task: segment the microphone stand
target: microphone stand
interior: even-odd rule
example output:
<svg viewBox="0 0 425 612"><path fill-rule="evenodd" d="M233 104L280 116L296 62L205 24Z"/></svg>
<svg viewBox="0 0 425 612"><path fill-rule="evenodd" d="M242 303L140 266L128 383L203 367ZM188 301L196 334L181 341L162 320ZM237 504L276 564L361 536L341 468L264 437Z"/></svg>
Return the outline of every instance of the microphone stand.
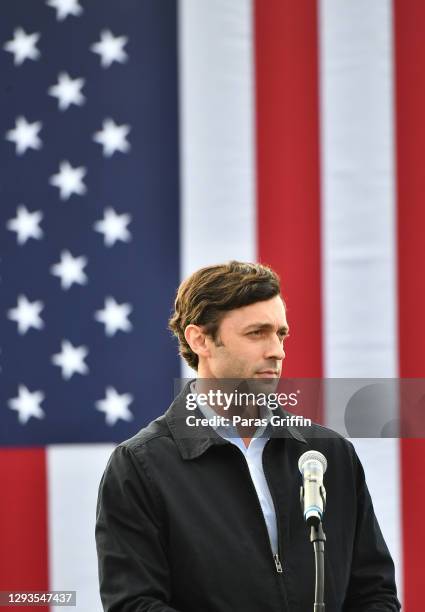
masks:
<svg viewBox="0 0 425 612"><path fill-rule="evenodd" d="M318 516L310 516L306 521L310 529L310 540L313 544L315 557L315 593L314 612L325 612L324 591L325 566L324 561L326 536L323 530L322 522ZM326 503L326 491L322 484L320 488L320 495L322 499L324 510ZM301 485L300 494L300 500L302 509L304 513L304 487Z"/></svg>
<svg viewBox="0 0 425 612"><path fill-rule="evenodd" d="M311 525L310 540L313 544L315 557L315 571L316 575L315 590L314 612L325 612L324 593L324 557L325 549L324 544L326 539L321 520L319 522Z"/></svg>

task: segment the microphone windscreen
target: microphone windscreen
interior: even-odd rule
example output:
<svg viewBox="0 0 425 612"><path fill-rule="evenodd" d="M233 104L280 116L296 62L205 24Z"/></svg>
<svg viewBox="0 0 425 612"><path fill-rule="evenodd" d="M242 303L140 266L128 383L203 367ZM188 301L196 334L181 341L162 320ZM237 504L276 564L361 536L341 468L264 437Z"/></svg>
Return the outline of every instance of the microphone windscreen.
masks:
<svg viewBox="0 0 425 612"><path fill-rule="evenodd" d="M323 473L325 473L327 468L327 461L325 456L318 451L312 450L311 451L307 451L301 455L298 462L298 466L301 473L303 473L303 469L306 462L314 460L320 462L323 468Z"/></svg>

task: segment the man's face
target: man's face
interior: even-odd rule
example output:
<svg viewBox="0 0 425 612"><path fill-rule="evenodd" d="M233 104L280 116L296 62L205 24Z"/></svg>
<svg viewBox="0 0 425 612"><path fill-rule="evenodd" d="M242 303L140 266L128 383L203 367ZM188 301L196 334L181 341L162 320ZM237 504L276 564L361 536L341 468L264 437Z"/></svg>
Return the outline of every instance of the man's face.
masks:
<svg viewBox="0 0 425 612"><path fill-rule="evenodd" d="M280 295L273 298L229 311L223 318L219 327L216 343L208 339L209 356L203 359L198 370L199 376L206 378L248 379L255 378L280 378L282 370L282 364L285 354L283 346L284 340L288 333L288 326L284 306Z"/></svg>

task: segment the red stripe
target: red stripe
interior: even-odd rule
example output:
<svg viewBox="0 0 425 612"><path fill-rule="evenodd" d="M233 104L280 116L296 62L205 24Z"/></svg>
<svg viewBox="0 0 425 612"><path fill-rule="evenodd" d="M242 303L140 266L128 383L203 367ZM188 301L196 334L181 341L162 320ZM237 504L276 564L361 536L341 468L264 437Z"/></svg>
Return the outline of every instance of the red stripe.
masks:
<svg viewBox="0 0 425 612"><path fill-rule="evenodd" d="M403 594L404 612L421 612L423 608L423 589L425 565L423 555L425 544L425 537L423 531L423 510L425 502L425 495L423 485L423 476L425 465L425 444L423 439L406 439L401 441L401 459L402 473L401 477L402 493L403 543L403 568L404 574L403 579L404 585Z"/></svg>
<svg viewBox="0 0 425 612"><path fill-rule="evenodd" d="M283 294L287 302L289 323L292 337L288 342L284 372L286 376L318 377L322 376L320 210L319 181L319 118L317 9L315 0L296 2L292 0L255 0L256 117L257 149L258 252L259 260L270 265L280 274Z"/></svg>
<svg viewBox="0 0 425 612"><path fill-rule="evenodd" d="M425 310L424 247L425 207L424 203L425 175L423 168L423 144L425 140L425 40L422 27L417 25L425 23L425 3L421 0L411 0L407 3L402 0L394 0L394 29L396 76L397 193L398 205L398 237L399 335L400 377L425 377L425 328L423 320ZM420 484L425 468L425 440L401 440L404 577L404 609L408 612L415 612L423 609L423 593L425 536L422 515L425 504L425 488Z"/></svg>
<svg viewBox="0 0 425 612"><path fill-rule="evenodd" d="M0 454L0 473L1 491L0 514L0 590L48 590L48 549L47 526L47 496L45 451L41 449L1 449ZM47 611L49 607L37 607L37 610ZM19 610L34 610L34 608L20 607ZM16 610L16 608L5 607L1 610Z"/></svg>

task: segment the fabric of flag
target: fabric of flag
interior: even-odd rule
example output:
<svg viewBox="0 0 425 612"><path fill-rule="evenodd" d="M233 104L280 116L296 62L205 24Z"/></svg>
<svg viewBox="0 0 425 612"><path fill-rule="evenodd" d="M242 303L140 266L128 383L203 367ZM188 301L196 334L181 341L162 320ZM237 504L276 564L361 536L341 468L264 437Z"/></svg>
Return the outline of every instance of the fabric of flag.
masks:
<svg viewBox="0 0 425 612"><path fill-rule="evenodd" d="M425 6L422 1L247 0L3 0L0 24L1 108L0 309L0 471L2 487L0 510L0 589L76 589L78 611L100 612L94 539L95 504L99 479L114 444L128 437L170 405L176 376L191 374L178 360L177 347L166 328L178 282L200 266L234 259L267 262L280 273L291 331L283 373L288 377L381 378L425 376L425 305L423 235L425 216L422 161L425 96ZM425 448L423 439L355 439L380 524L395 561L399 595L407 612L421 612L424 539L421 517L425 494L421 485ZM325 406L321 421L331 422Z"/></svg>

